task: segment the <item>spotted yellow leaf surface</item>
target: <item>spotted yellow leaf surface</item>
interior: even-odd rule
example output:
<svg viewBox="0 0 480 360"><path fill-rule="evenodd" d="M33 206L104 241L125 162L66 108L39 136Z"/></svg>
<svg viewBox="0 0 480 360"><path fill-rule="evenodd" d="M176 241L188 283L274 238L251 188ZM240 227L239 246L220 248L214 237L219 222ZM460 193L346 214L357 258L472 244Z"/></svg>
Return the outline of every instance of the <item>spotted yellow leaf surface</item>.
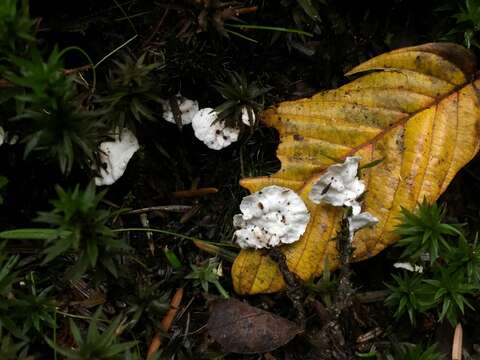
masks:
<svg viewBox="0 0 480 360"><path fill-rule="evenodd" d="M373 229L362 229L356 233L353 242L355 249L353 260L357 261L371 257L397 240L392 231L397 223L401 207L412 209L424 198L433 202L443 193L457 172L476 155L479 149L480 91L480 80L475 79L476 63L473 54L459 45L447 43L432 43L413 47L403 48L376 57L354 68L346 75L365 74L338 89L319 93L311 98L284 102L263 112L263 122L279 130L281 141L276 153L282 165L280 170L272 176L242 179L241 184L253 193L268 185L278 185L294 189L306 203L311 215L311 220L304 235L298 242L282 247L290 269L305 280L321 274L325 263L334 268L338 266L338 255L336 247L336 236L344 210L325 204L316 205L309 201L308 194L313 184L331 164L343 161L346 156L355 155L361 156L363 165L382 158L379 164L361 171L361 176L368 188L361 207L378 218L379 222ZM240 295L281 291L285 285L277 266L268 256L268 251L242 250L233 265L232 276L235 289Z"/></svg>

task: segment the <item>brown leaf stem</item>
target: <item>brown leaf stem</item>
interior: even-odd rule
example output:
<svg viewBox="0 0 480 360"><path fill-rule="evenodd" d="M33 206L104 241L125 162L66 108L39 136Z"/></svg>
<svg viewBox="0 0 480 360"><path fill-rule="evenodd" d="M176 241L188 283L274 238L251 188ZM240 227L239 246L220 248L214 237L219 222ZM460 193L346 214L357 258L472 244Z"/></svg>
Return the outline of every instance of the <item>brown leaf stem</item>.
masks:
<svg viewBox="0 0 480 360"><path fill-rule="evenodd" d="M170 308L162 320L160 324L159 329L156 333L151 342L147 353L147 357L157 352L162 344L162 338L161 333L168 332L179 309L179 307L183 297L184 289L182 288L178 288L175 293L170 303Z"/></svg>

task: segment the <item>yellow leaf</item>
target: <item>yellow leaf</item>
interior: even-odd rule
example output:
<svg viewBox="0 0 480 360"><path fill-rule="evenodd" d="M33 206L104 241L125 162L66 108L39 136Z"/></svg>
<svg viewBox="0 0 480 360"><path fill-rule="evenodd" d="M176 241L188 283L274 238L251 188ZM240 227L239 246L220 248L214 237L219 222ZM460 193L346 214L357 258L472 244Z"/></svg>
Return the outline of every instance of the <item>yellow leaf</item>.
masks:
<svg viewBox="0 0 480 360"><path fill-rule="evenodd" d="M353 260L357 261L373 256L397 240L392 231L397 223L401 207L413 209L424 197L433 202L443 193L457 172L476 155L479 149L480 91L480 80L474 79L476 67L474 55L463 47L448 43L433 43L396 50L376 57L356 67L347 74L369 73L335 90L322 92L308 99L284 102L263 112L263 121L279 131L282 140L276 153L282 164L281 169L273 176L242 179L241 185L252 192L273 184L292 188L303 198L311 213L311 220L304 235L298 242L282 247L290 270L306 280L321 274L327 255L329 267L338 267L338 256L335 237L344 210L323 204L316 205L309 201L308 194L312 185L329 165L343 161L345 157L355 154L361 156L363 165L382 158L376 166L363 170L361 174L368 188L361 208L379 218L379 223L372 229L363 229L356 233L353 242L355 249ZM276 264L268 257L268 253L256 250L243 250L235 260L232 271L234 289L241 294L267 293L282 290L285 284Z"/></svg>

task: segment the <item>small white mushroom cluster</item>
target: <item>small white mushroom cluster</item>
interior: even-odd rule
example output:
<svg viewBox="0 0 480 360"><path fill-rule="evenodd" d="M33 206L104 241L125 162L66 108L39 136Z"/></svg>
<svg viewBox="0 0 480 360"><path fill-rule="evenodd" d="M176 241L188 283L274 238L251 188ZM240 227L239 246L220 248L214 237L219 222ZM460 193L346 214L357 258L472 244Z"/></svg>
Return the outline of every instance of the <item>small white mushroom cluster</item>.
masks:
<svg viewBox="0 0 480 360"><path fill-rule="evenodd" d="M352 208L352 213L348 218L350 239L353 239L354 233L362 228L372 226L378 223L378 219L367 212L361 212L361 206L357 199L365 192L365 185L363 181L358 179L357 174L360 157L356 156L346 158L344 163L331 165L313 186L309 194L309 198L314 204L325 203L335 206L343 206Z"/></svg>
<svg viewBox="0 0 480 360"><path fill-rule="evenodd" d="M288 244L298 241L305 231L310 219L309 212L304 202L293 190L283 187L273 185L266 187L261 190L243 198L240 207L242 214L234 215L233 224L237 229L234 235L237 242L241 248L253 248L258 249L274 247L283 244ZM325 203L335 206L343 206L351 208L351 214L348 219L350 241L352 240L355 232L365 227L374 226L379 220L368 212L361 212L361 206L358 200L359 196L365 191L365 185L357 176L360 157L347 157L344 163L331 165L313 186L309 194L309 198L314 204Z"/></svg>
<svg viewBox="0 0 480 360"><path fill-rule="evenodd" d="M344 163L331 165L313 186L309 195L310 200L316 204L325 203L335 206L341 206L352 207L352 214L360 214L361 207L357 199L365 190L365 184L357 178L358 165L360 157L347 157Z"/></svg>
<svg viewBox="0 0 480 360"><path fill-rule="evenodd" d="M409 263L410 262L398 262L393 265L396 268L402 269L413 272L420 273L420 274L423 273L423 266Z"/></svg>
<svg viewBox="0 0 480 360"><path fill-rule="evenodd" d="M224 122L216 121L218 116L214 109L210 108L204 108L197 112L193 119L192 124L195 136L210 148L215 150L219 150L228 146L237 140L239 135L239 129L227 127Z"/></svg>
<svg viewBox="0 0 480 360"><path fill-rule="evenodd" d="M131 131L125 128L121 130L117 129L113 135L114 141L102 142L99 147L99 156L102 166L99 170L99 176L95 177L95 182L97 186L110 185L117 181L122 176L126 169L128 162L134 154L139 148L139 144L137 139Z"/></svg>
<svg viewBox="0 0 480 360"><path fill-rule="evenodd" d="M240 207L242 214L238 214L234 216L233 221L234 226L239 229L235 231L235 237L237 242L241 248L253 248L257 249L274 247L283 244L289 244L298 240L305 231L310 218L309 212L303 200L292 190L288 188L277 186L268 186L257 192L243 198Z"/></svg>
<svg viewBox="0 0 480 360"><path fill-rule="evenodd" d="M238 140L239 133L239 129L231 128L227 127L224 122L214 121L219 117L213 108L209 108L199 109L199 105L197 101L191 100L177 93L176 97L179 107L182 125L192 124L193 129L196 137L207 145L211 149L219 150L228 146L232 143ZM130 159L139 148L139 144L137 139L131 131L127 129L116 129L113 135L113 141L104 142L100 144L98 152L102 167L95 170L99 170L99 174L95 179L96 186L110 185L117 181L124 173ZM163 111L163 118L170 123L176 123L174 115L169 100L161 100ZM248 125L255 121L255 114L244 108L242 111L242 121ZM2 127L0 127L0 144L1 146L7 137Z"/></svg>
<svg viewBox="0 0 480 360"><path fill-rule="evenodd" d="M184 97L180 94L176 94L176 101L178 102L182 124L183 125L187 125L192 123L193 118L198 111L199 107L198 101L188 99ZM163 111L163 118L167 121L174 124L176 123L174 114L173 113L170 102L169 100L161 100Z"/></svg>
<svg viewBox="0 0 480 360"><path fill-rule="evenodd" d="M222 149L237 141L240 131L238 128L227 127L224 121L217 121L218 115L213 108L207 108L199 109L199 105L197 101L191 100L184 97L180 94L175 95L179 105L180 114L182 121L182 125L192 124L195 136L211 149L218 150ZM163 114L163 118L170 123L175 123L175 118L169 100L162 100ZM241 114L242 121L245 125L250 126L254 124L256 120L255 113L250 109L243 107Z"/></svg>
<svg viewBox="0 0 480 360"><path fill-rule="evenodd" d="M11 134L10 132L4 130L3 127L0 126L0 146L4 144L13 145L17 143L19 138L19 136L15 134Z"/></svg>

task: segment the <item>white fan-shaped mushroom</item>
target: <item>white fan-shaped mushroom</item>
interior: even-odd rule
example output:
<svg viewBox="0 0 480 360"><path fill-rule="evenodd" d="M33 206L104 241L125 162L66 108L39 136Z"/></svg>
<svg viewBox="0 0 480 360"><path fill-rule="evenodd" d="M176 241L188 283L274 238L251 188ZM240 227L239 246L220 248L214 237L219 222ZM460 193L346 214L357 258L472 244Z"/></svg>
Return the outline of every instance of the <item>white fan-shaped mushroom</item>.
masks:
<svg viewBox="0 0 480 360"><path fill-rule="evenodd" d="M7 132L5 135L5 136L7 139L9 145L14 145L18 142L19 138L19 135L15 134L12 135L10 132Z"/></svg>
<svg viewBox="0 0 480 360"><path fill-rule="evenodd" d="M423 266L409 263L407 262L398 262L393 265L396 268L402 269L413 272L422 273L423 273Z"/></svg>
<svg viewBox="0 0 480 360"><path fill-rule="evenodd" d="M261 190L243 198L240 207L242 214L238 214L234 216L233 221L234 226L238 228L235 232L235 238L240 247L245 248L268 248L283 244L295 243L305 231L310 218L308 210L302 199L291 189L273 185L266 187Z"/></svg>
<svg viewBox="0 0 480 360"><path fill-rule="evenodd" d="M353 240L355 232L365 227L373 226L380 221L371 214L367 212L361 212L361 206L357 199L365 190L365 184L357 178L358 168L360 157L347 157L344 163L331 165L313 186L309 194L309 199L316 204L323 202L336 206L342 206L351 207L352 211L350 216L347 218L348 222L350 240Z"/></svg>
<svg viewBox="0 0 480 360"><path fill-rule="evenodd" d="M10 145L14 145L18 142L19 138L19 136L18 135L13 133L13 135L11 131L5 131L0 125L0 146L4 144Z"/></svg>
<svg viewBox="0 0 480 360"><path fill-rule="evenodd" d="M360 204L356 200L365 190L365 184L357 178L358 166L360 157L347 157L344 163L331 165L313 186L309 195L309 199L313 202L317 204L322 202L330 204L334 206L343 206L352 207L352 213L355 215L359 214L361 210Z"/></svg>
<svg viewBox="0 0 480 360"><path fill-rule="evenodd" d="M203 142L210 148L215 150L219 150L228 146L237 140L239 135L239 129L231 128L227 127L224 122L219 121L215 122L218 116L214 109L210 108L205 108L199 110L195 115L192 121L192 126L196 137Z"/></svg>
<svg viewBox="0 0 480 360"><path fill-rule="evenodd" d="M195 115L199 109L199 105L197 101L188 99L189 98L184 97L180 94L176 94L176 98L178 102L180 112L182 121L182 125L186 125L191 123ZM171 106L169 100L160 100L163 108L163 118L167 121L171 123L176 123L174 114L173 114Z"/></svg>
<svg viewBox="0 0 480 360"><path fill-rule="evenodd" d="M241 112L241 119L244 124L248 126L252 126L254 125L256 121L256 117L255 113L252 108L245 106L243 106ZM250 115L251 117L251 122L250 119Z"/></svg>
<svg viewBox="0 0 480 360"><path fill-rule="evenodd" d="M352 240L355 233L355 232L363 228L367 227L371 227L377 224L379 221L378 219L368 212L362 212L362 213L350 216L348 219L349 231L350 237Z"/></svg>
<svg viewBox="0 0 480 360"><path fill-rule="evenodd" d="M102 166L99 172L100 176L95 178L95 182L97 186L106 185L111 185L121 177L125 171L128 163L132 156L139 148L139 144L137 139L131 131L127 129L123 129L122 131L116 131L114 135L114 141L102 142L99 147L99 155Z"/></svg>

